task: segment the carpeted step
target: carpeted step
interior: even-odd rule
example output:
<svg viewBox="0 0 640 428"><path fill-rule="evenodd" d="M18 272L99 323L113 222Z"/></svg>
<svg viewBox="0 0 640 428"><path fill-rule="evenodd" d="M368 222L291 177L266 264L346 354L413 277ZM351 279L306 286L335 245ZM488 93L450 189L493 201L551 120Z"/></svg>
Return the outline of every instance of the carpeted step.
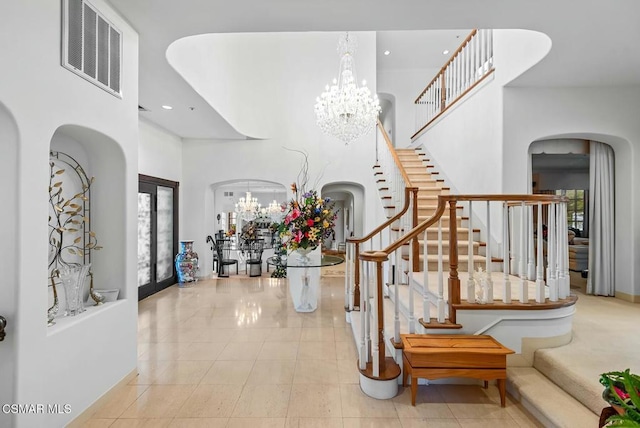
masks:
<svg viewBox="0 0 640 428"><path fill-rule="evenodd" d="M534 368L530 367L508 367L507 372L507 391L528 410L546 427L572 428L585 427L598 427L599 417L586 407L565 392ZM605 403L601 401L600 408L605 407Z"/></svg>

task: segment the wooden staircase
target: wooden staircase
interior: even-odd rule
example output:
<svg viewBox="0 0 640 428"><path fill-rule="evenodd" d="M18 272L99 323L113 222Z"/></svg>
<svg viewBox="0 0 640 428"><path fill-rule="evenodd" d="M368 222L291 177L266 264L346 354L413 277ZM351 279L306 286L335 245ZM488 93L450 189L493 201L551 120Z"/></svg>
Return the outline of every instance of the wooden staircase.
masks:
<svg viewBox="0 0 640 428"><path fill-rule="evenodd" d="M396 153L412 185L418 188L417 201L418 223L423 222L429 218L435 213L438 203L438 195L450 195L450 188L445 186L444 180L439 178L439 175L423 151L410 149L395 149ZM458 250L459 258L458 269L468 271L469 255L469 241L470 231L465 226L468 221L468 217L462 215L463 206L458 206L459 214L455 219L458 229ZM397 208L388 192L387 182L379 165L375 165L374 170L384 208L387 210L387 217L390 218ZM438 269L438 227L435 225L427 229L428 257L428 269L432 271ZM474 266L486 263L485 250L486 244L478 240L480 229L475 228L471 234ZM448 227L451 220L449 213L445 212L441 219L443 243L443 269L448 270L448 240L449 234ZM423 268L423 239L419 239L420 252L419 256L420 272ZM407 243L403 252L404 261L409 261L409 244ZM399 225L395 225L391 230L404 232L404 229ZM502 261L494 258L494 262Z"/></svg>

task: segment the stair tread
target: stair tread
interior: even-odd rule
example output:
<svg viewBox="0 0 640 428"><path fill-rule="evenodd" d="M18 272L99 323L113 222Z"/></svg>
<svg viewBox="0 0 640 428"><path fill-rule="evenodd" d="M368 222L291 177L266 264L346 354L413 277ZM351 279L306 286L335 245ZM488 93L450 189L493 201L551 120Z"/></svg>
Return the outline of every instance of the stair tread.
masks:
<svg viewBox="0 0 640 428"><path fill-rule="evenodd" d="M533 367L507 367L507 386L510 393L526 403L525 407L531 406L555 426L578 426L582 427L597 426L599 419L597 415L565 392Z"/></svg>

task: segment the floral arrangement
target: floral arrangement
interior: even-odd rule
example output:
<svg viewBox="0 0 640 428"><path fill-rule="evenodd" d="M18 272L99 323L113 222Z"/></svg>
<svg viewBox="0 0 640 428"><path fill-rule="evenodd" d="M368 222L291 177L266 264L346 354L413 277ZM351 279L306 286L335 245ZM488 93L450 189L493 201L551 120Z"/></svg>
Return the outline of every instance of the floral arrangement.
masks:
<svg viewBox="0 0 640 428"><path fill-rule="evenodd" d="M288 204L288 210L285 215L283 223L281 223L279 232L283 242L283 246L289 250L308 249L313 249L320 245L324 239L330 237L335 225L336 213L334 210L335 203L331 202L330 198L320 198L315 190L303 192L299 192L296 184L294 183L291 188L295 196Z"/></svg>
<svg viewBox="0 0 640 428"><path fill-rule="evenodd" d="M300 152L304 157L304 162L298 177L299 185L295 182L290 186L294 196L284 208L285 214L284 220L279 227L279 234L282 240L282 245L286 250L293 251L300 249L313 249L321 245L323 240L332 234L337 216L335 209L335 203L329 198L321 198L315 190L306 191L308 172L308 159L306 153Z"/></svg>
<svg viewBox="0 0 640 428"><path fill-rule="evenodd" d="M624 372L616 371L601 374L599 382L606 388L603 392L603 398L613 406L620 413L607 419L609 426L632 427L640 427L640 376L630 373L630 369L626 369Z"/></svg>
<svg viewBox="0 0 640 428"><path fill-rule="evenodd" d="M231 237L235 235L236 233L236 225L234 224L232 224L229 229L225 234L227 237Z"/></svg>
<svg viewBox="0 0 640 428"><path fill-rule="evenodd" d="M249 222L245 224L242 228L242 231L240 237L244 240L250 240L257 239L258 237L258 228L257 224L253 221L249 221Z"/></svg>

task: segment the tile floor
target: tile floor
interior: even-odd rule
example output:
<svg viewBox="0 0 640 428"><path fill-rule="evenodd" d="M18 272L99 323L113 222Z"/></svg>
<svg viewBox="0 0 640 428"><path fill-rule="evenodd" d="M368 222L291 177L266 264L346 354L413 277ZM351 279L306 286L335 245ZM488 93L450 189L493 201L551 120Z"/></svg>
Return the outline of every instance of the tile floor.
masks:
<svg viewBox="0 0 640 428"><path fill-rule="evenodd" d="M344 278L323 278L318 310L312 313L297 313L292 308L286 279L232 277L228 279L200 281L190 288L171 287L139 303L138 362L139 375L93 414L85 427L169 427L173 428L218 427L323 427L541 427L521 406L508 399L506 408L500 408L498 390L494 385L485 390L479 386L461 385L435 385L419 387L416 407L411 406L409 389L400 388L398 396L391 400L378 400L367 397L360 391L356 366L357 356L350 328L346 322L343 306Z"/></svg>

